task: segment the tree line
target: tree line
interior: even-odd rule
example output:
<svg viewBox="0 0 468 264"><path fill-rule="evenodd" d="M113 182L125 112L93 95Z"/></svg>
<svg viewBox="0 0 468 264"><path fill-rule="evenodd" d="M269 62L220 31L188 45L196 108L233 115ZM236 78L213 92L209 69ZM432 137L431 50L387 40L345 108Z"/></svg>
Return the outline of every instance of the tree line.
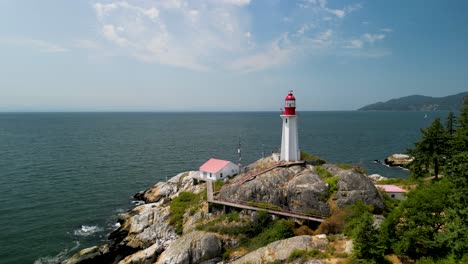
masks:
<svg viewBox="0 0 468 264"><path fill-rule="evenodd" d="M409 164L410 176L417 184L416 188L408 192L406 199L389 209L386 218L379 227L375 227L371 213L362 213L352 231L355 245L354 250L356 258L364 263L385 263L384 255L393 253L399 256L404 262L421 264L438 263L468 263L468 96L465 95L459 117L451 112L443 123L440 118L436 118L429 127L421 130L422 138L407 152L415 158L413 162Z"/></svg>

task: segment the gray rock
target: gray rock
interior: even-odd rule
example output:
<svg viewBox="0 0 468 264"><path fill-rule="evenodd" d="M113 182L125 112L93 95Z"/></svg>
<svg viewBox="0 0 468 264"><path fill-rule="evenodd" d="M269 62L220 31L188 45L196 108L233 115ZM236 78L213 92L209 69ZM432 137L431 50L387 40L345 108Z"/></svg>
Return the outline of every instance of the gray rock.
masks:
<svg viewBox="0 0 468 264"><path fill-rule="evenodd" d="M88 263L97 263L104 260L107 256L109 253L109 247L106 243L105 245L97 246L92 247L83 249L68 259L62 262L62 264L67 264Z"/></svg>
<svg viewBox="0 0 468 264"><path fill-rule="evenodd" d="M325 200L328 192L328 187L313 170L311 166L306 167L300 166L294 166L287 168L277 168L263 174L257 176L251 180L242 184L234 183L223 186L219 194L220 199L235 201L246 201L261 202L272 205L285 210L305 212L318 212L329 213L329 207Z"/></svg>
<svg viewBox="0 0 468 264"><path fill-rule="evenodd" d="M161 264L193 264L205 262L206 263L217 260L221 257L222 249L221 240L213 234L200 231L195 231L181 237L173 242L161 255L156 263Z"/></svg>
<svg viewBox="0 0 468 264"><path fill-rule="evenodd" d="M392 154L392 155L388 157L384 160L385 164L386 164L390 166L405 166L412 162L414 159L414 158L408 155L404 154Z"/></svg>
<svg viewBox="0 0 468 264"><path fill-rule="evenodd" d="M380 194L372 182L369 178L361 174L351 170L343 170L337 174L339 179L337 184L338 190L336 194L337 201L337 205L341 207L353 204L358 201L362 201L366 204L371 205L378 209L384 209L384 204L382 198Z"/></svg>
<svg viewBox="0 0 468 264"><path fill-rule="evenodd" d="M377 174L372 174L368 176L373 182L377 182L389 179L381 175Z"/></svg>
<svg viewBox="0 0 468 264"><path fill-rule="evenodd" d="M154 244L148 248L139 251L133 254L128 256L124 259L121 261L117 263L119 264L149 264L154 263L158 256L162 253L164 249L163 245L159 243Z"/></svg>
<svg viewBox="0 0 468 264"><path fill-rule="evenodd" d="M271 243L266 246L249 253L231 263L237 264L246 263L266 263L276 261L274 260L286 261L290 255L292 251L296 249L303 250L310 250L314 249L325 250L328 240L326 239L309 236L303 235L305 236L298 236L287 239L281 240ZM314 263L325 263L323 262L311 262Z"/></svg>
<svg viewBox="0 0 468 264"><path fill-rule="evenodd" d="M328 195L329 189L326 183L324 183L316 173L306 170L289 181L287 186L288 200L288 207L293 211L311 213L318 213L326 215L329 213L329 207L326 201Z"/></svg>

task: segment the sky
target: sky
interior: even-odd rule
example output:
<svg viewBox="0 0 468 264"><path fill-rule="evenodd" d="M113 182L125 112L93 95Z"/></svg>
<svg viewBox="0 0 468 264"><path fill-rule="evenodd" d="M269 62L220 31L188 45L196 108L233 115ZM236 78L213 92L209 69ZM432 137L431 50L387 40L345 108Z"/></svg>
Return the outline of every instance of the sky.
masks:
<svg viewBox="0 0 468 264"><path fill-rule="evenodd" d="M282 107L284 98L290 89L296 94L298 110L354 110L367 104L415 94L439 97L468 91L468 1L460 0L296 0L156 0L78 0L74 1L52 0L0 0L0 111L269 111L277 111Z"/></svg>

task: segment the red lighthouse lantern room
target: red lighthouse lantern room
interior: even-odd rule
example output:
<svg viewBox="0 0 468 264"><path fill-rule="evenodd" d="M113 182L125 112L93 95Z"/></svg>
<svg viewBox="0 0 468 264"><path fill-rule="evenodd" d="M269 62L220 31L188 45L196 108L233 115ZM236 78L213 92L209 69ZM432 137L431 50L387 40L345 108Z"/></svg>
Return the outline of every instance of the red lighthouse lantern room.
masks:
<svg viewBox="0 0 468 264"><path fill-rule="evenodd" d="M296 100L291 90L286 97L285 100L285 104L284 108L283 115L295 115L296 101Z"/></svg>

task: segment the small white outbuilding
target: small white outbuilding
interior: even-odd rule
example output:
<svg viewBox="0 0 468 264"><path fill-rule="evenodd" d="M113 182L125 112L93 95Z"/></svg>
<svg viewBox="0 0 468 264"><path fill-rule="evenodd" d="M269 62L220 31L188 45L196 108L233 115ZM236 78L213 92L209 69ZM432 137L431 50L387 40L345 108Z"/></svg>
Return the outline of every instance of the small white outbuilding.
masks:
<svg viewBox="0 0 468 264"><path fill-rule="evenodd" d="M397 186L393 185L374 185L378 188L384 191L391 197L399 200L403 200L405 197L404 195L406 191L403 189Z"/></svg>
<svg viewBox="0 0 468 264"><path fill-rule="evenodd" d="M239 166L229 161L212 158L205 162L199 169L201 178L212 180L222 180L226 178L239 173Z"/></svg>

